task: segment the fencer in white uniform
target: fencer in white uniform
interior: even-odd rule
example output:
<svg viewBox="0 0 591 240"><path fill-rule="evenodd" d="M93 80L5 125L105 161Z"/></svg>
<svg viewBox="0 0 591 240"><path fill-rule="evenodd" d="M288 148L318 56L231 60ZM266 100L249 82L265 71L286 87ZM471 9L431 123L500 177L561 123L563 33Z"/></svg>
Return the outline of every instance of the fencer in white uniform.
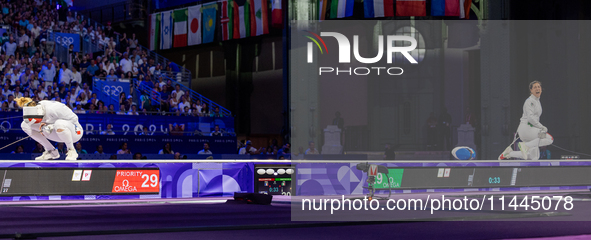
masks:
<svg viewBox="0 0 591 240"><path fill-rule="evenodd" d="M509 158L521 158L527 160L538 160L540 155L539 147L547 146L553 143L553 137L547 133L548 129L539 122L542 112L542 108L540 98L542 91L541 83L537 81L532 81L529 86L531 94L529 98L525 102L523 108L523 114L520 120L520 124L517 131L522 142L518 144L520 151L513 151L512 144L499 156L499 160L503 160Z"/></svg>
<svg viewBox="0 0 591 240"><path fill-rule="evenodd" d="M45 101L35 102L28 98L19 98L16 102L23 107L23 121L20 126L29 136L44 146L45 151L42 155L36 158L36 160L49 160L59 158L60 155L53 145L47 139L57 142L62 142L66 145L68 150L66 155L66 160L77 160L78 156L74 144L82 138L83 134L83 130L78 121L78 117L74 112L61 102L43 100Z"/></svg>

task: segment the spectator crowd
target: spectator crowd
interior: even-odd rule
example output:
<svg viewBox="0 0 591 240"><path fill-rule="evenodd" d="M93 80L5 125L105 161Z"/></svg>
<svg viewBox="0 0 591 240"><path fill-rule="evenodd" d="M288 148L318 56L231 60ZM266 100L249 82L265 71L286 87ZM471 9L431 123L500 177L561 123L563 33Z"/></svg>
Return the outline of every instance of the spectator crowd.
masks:
<svg viewBox="0 0 591 240"><path fill-rule="evenodd" d="M0 25L4 31L0 31L0 112L16 112L21 111L15 100L20 97L31 97L34 101L49 100L62 102L78 114L154 115L161 114L180 116L211 117L224 117L219 106L212 106L193 96L174 80L180 70L178 65L168 62L164 64L156 63L147 50L141 48L134 33L116 33L109 22L105 27L90 22L81 16L69 11L67 7L55 8L56 0L52 4L47 0L0 0ZM106 104L93 91L93 84L111 81L130 82L130 96L123 92L118 96L118 102ZM62 59L57 50L59 45L55 41L54 33L68 33L79 34L83 42L92 48L74 49L74 45L70 45L67 50L67 59ZM254 149L245 145L244 154L277 154L290 148L274 146L263 149ZM170 124L169 134L182 136L185 131L185 125ZM76 148L79 154L92 153L103 153L103 146L98 146L94 152L83 150L81 143L77 143ZM180 153L172 151L169 143L160 151L164 154L174 154L176 159L181 157ZM222 136L227 133L216 125L214 131L208 134L212 136ZM132 154L126 144L122 144L116 154ZM107 129L99 133L103 135L115 135L112 124L107 124ZM209 148L209 143L205 143L200 154L212 154L216 151ZM19 145L13 153L26 153L25 149ZM44 151L42 146L38 144L33 153ZM63 144L57 144L58 151L64 150ZM197 130L193 135L204 135ZM147 128L142 134L147 134Z"/></svg>
<svg viewBox="0 0 591 240"><path fill-rule="evenodd" d="M0 82L2 103L0 111L19 111L15 99L19 97L32 97L35 101L48 100L60 101L79 114L124 114L128 115L169 114L179 116L224 117L218 106L211 108L208 104L193 97L171 78L171 73L180 71L178 66L170 61L165 67L148 57L148 52L140 47L135 34L116 33L109 22L106 27L91 24L80 15L76 15L65 7L58 9L45 0L32 0L12 1L0 0L0 24L7 27L0 40ZM118 105L111 104L108 106L92 92L94 81L130 81L130 97L121 92ZM82 52L70 45L68 51L68 59L59 62L56 52L56 43L52 38L52 34L58 32L79 34L84 42L88 42L94 47L92 51Z"/></svg>

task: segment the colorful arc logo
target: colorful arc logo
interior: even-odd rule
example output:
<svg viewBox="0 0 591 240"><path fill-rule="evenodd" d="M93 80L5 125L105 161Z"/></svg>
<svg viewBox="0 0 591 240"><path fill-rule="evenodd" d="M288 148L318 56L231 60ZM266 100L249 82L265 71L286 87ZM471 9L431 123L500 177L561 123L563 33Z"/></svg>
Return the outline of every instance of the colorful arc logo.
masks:
<svg viewBox="0 0 591 240"><path fill-rule="evenodd" d="M323 54L323 50L320 44L314 37L315 37L321 42L324 47L324 48L328 55L328 51L325 43L322 38L318 35L316 33L305 30L303 30L313 36L304 36L306 37L314 42L318 47L321 53L322 54Z"/></svg>

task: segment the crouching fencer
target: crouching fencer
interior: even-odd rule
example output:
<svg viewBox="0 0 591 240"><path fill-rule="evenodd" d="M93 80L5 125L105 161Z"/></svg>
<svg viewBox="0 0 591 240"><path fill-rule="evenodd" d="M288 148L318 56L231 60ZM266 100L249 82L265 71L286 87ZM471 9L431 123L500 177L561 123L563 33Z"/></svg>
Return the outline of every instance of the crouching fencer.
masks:
<svg viewBox="0 0 591 240"><path fill-rule="evenodd" d="M23 110L23 120L21 127L31 138L38 142L44 147L45 151L42 155L36 158L36 160L47 160L56 159L60 157L59 153L55 148L48 140L64 143L68 148L66 160L77 160L78 156L74 144L82 138L83 134L83 130L78 121L77 115L68 107L60 102L43 100L45 101L36 102L29 98L18 98L17 103Z"/></svg>
<svg viewBox="0 0 591 240"><path fill-rule="evenodd" d="M523 114L520 120L520 124L517 130L519 137L521 140L518 145L520 151L513 151L512 144L499 156L499 160L503 160L509 158L521 158L525 160L538 160L540 155L539 147L550 145L553 143L553 137L547 133L548 129L539 122L542 112L542 108L540 98L542 91L541 83L537 81L534 81L530 83L529 87L531 95L525 102L523 108Z"/></svg>

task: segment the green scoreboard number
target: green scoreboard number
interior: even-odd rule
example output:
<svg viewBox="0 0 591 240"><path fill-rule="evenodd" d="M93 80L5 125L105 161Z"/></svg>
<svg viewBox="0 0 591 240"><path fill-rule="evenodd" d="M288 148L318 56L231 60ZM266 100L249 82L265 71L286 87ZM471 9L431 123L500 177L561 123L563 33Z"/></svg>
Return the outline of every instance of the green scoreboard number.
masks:
<svg viewBox="0 0 591 240"><path fill-rule="evenodd" d="M391 168L387 170L389 171L388 175L381 173L376 176L376 182L374 186L376 189L383 188L387 189L388 188L400 188L402 183L402 176L403 178L404 169L399 169ZM387 183L390 182L390 185Z"/></svg>

